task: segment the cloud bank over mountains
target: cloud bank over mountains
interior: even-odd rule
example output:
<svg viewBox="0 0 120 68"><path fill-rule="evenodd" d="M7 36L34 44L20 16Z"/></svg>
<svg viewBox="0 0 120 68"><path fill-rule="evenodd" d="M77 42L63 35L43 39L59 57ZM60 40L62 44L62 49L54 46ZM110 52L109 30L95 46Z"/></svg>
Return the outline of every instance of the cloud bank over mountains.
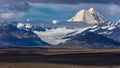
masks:
<svg viewBox="0 0 120 68"><path fill-rule="evenodd" d="M36 2L39 3L37 2L46 3L61 3L72 4L85 3L95 3L108 4L109 3L120 4L120 0L28 0L28 1L36 3Z"/></svg>
<svg viewBox="0 0 120 68"><path fill-rule="evenodd" d="M35 3L39 3L37 2L44 3L64 3L71 4L84 3L101 3L105 4L110 3L120 4L120 0L0 0L0 3L12 3L16 1L29 1Z"/></svg>
<svg viewBox="0 0 120 68"><path fill-rule="evenodd" d="M0 0L0 19L10 19L17 18L21 18L25 16L25 12L29 10L30 8L29 2L26 0Z"/></svg>
<svg viewBox="0 0 120 68"><path fill-rule="evenodd" d="M119 14L120 12L120 6L114 4L114 5L109 6L108 9L109 13L112 14Z"/></svg>
<svg viewBox="0 0 120 68"><path fill-rule="evenodd" d="M30 8L29 1L25 0L0 0L0 8L1 6L10 10L14 10L23 11L28 10Z"/></svg>
<svg viewBox="0 0 120 68"><path fill-rule="evenodd" d="M9 12L5 13L1 13L0 15L0 18L6 19L19 18L26 16L25 15L25 13L23 12Z"/></svg>

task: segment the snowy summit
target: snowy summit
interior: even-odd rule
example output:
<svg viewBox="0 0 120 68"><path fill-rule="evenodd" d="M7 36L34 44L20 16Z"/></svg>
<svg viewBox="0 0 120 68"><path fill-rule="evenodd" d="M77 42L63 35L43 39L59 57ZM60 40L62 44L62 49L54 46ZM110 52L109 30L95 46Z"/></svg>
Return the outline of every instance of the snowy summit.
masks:
<svg viewBox="0 0 120 68"><path fill-rule="evenodd" d="M67 21L74 22L85 22L91 25L92 25L105 22L105 19L103 15L102 15L97 11L93 8L88 9L90 10L86 10L84 9L80 10L77 14Z"/></svg>

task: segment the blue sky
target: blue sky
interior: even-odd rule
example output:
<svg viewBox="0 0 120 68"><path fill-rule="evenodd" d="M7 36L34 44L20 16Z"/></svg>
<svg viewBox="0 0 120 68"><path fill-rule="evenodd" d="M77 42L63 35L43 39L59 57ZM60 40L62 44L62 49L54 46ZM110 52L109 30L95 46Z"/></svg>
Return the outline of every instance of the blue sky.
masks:
<svg viewBox="0 0 120 68"><path fill-rule="evenodd" d="M120 19L120 5L119 0L91 0L93 1L88 0L84 1L85 0L3 0L5 1L0 1L0 19L15 20L17 19L18 20L24 20L29 19L34 20L38 20L53 21L51 20L65 21L67 20L76 14L79 10L84 9L88 9L92 7L94 8L102 14L104 15L107 20L116 21Z"/></svg>
<svg viewBox="0 0 120 68"><path fill-rule="evenodd" d="M102 14L104 15L107 20L116 21L120 19L120 6L115 4L99 4L87 3L71 4L50 4L46 3L48 4L44 3L31 3L30 5L33 7L27 11L26 12L25 18L27 19L28 18L32 20L44 20L51 21L53 20L64 21L70 18L76 14L79 10L84 9L88 9L92 7L94 8Z"/></svg>

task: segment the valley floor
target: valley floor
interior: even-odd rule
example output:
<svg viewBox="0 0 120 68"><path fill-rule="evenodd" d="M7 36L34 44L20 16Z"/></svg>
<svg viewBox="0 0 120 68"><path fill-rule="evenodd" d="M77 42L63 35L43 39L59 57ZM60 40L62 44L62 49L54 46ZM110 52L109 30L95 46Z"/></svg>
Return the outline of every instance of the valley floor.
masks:
<svg viewBox="0 0 120 68"><path fill-rule="evenodd" d="M52 49L37 47L30 48L26 47L11 47L13 48L7 47L1 47L0 50L0 68L120 68L120 49L118 48L114 48L98 49Z"/></svg>
<svg viewBox="0 0 120 68"><path fill-rule="evenodd" d="M88 65L77 65L63 64L49 63L38 63L32 62L28 62L24 63L26 62L12 63L2 63L4 62L0 63L0 68L120 68L120 66L116 65L115 66L111 65L107 66L93 66L91 65L92 66Z"/></svg>

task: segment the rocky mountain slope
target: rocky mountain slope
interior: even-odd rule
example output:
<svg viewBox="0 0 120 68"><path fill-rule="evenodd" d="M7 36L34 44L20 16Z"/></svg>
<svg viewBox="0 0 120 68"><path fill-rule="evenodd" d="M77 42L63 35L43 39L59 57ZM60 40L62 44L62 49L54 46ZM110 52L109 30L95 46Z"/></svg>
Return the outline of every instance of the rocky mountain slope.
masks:
<svg viewBox="0 0 120 68"><path fill-rule="evenodd" d="M47 43L43 41L35 34L33 32L21 29L19 29L15 26L11 24L1 24L0 27L0 46L36 46L47 45Z"/></svg>

